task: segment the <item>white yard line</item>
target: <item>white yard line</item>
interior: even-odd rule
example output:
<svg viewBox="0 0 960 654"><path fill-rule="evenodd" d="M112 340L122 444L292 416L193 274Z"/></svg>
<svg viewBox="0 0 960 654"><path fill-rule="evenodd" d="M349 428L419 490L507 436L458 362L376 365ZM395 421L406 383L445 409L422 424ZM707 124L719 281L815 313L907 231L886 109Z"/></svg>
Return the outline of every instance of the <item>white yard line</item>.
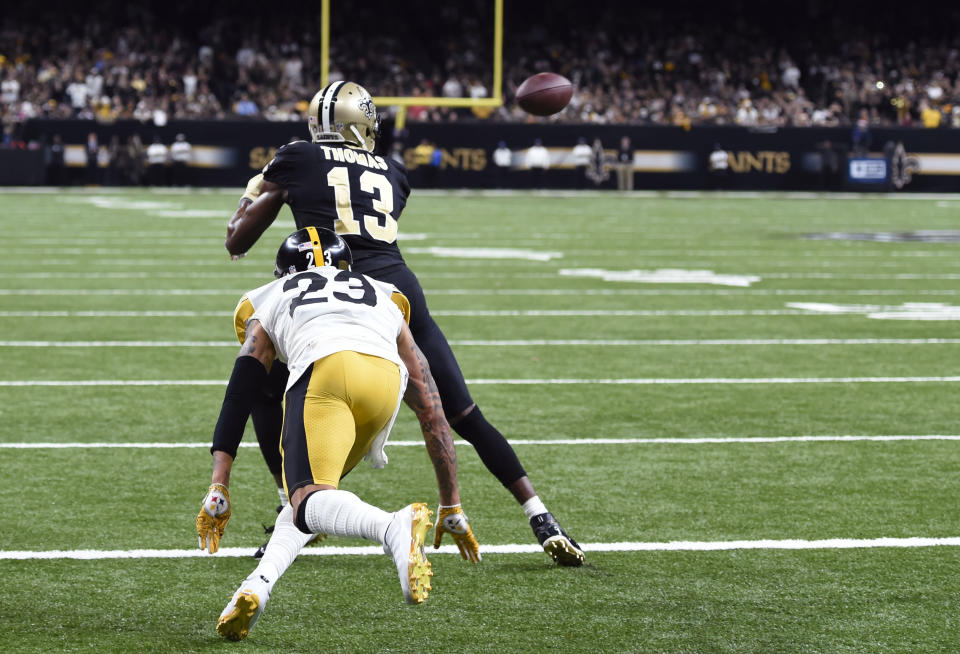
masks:
<svg viewBox="0 0 960 654"><path fill-rule="evenodd" d="M460 317L584 317L607 316L642 316L647 317L668 316L717 316L797 316L828 317L838 315L798 309L750 310L745 309L727 310L585 310L431 310L433 316ZM226 311L138 311L92 310L71 311L67 310L44 310L26 311L0 311L0 317L232 317L234 313Z"/></svg>
<svg viewBox="0 0 960 654"><path fill-rule="evenodd" d="M761 444L784 443L835 442L843 443L860 442L934 441L960 441L960 435L810 435L788 436L732 437L690 437L614 438L550 439L508 439L511 445L535 446L600 445L690 445L713 444ZM12 442L6 443L0 442L0 449L206 449L210 447L210 442ZM424 445L423 440L390 440L386 445L398 447L420 447ZM241 442L240 447L251 448L260 447L256 442ZM455 445L470 446L467 441L455 440Z"/></svg>
<svg viewBox="0 0 960 654"><path fill-rule="evenodd" d="M48 271L0 271L0 279L62 279L66 273L73 279L148 279L152 278L175 279L233 279L249 277L255 280L270 281L262 269L250 267L237 267L236 271L226 272L194 271L145 271L73 272L68 273ZM927 274L923 273L877 274L802 272L759 272L751 273L766 279L892 280L960 280L960 273ZM502 278L502 273L484 272L473 273L439 272L417 274L419 278L453 279ZM539 289L478 289L472 292L487 294L521 294ZM511 278L538 279L558 279L557 273L516 273ZM590 293L611 294L633 294L634 289L590 289ZM444 293L444 290L428 290L427 295ZM560 293L575 292L582 294L583 290L571 289Z"/></svg>
<svg viewBox="0 0 960 654"><path fill-rule="evenodd" d="M630 296L774 296L860 296L939 295L952 296L960 294L960 290L954 289L757 289L740 288L718 289L583 289L429 289L424 292L428 296L519 296L530 297ZM179 288L175 289L103 288L95 289L83 288L69 289L5 288L0 290L2 296L183 296L196 295L226 296L237 299L249 289L201 289Z"/></svg>
<svg viewBox="0 0 960 654"><path fill-rule="evenodd" d="M510 379L479 378L466 380L467 385L748 385L890 383L960 383L960 376L912 376L908 377L783 377L761 378L574 378ZM172 386L207 386L222 387L226 385L225 379L207 380L118 380L104 379L100 380L0 380L0 387L149 387Z"/></svg>
<svg viewBox="0 0 960 654"><path fill-rule="evenodd" d="M852 345L951 345L960 344L960 338L928 338L924 339L868 338L834 339L812 338L808 339L572 339L450 340L450 345L486 347L581 346L613 347L626 346L759 346ZM13 348L121 348L126 347L149 348L238 347L237 340L202 341L136 341L132 340L88 341L57 341L12 340L0 342L0 347Z"/></svg>
<svg viewBox="0 0 960 654"><path fill-rule="evenodd" d="M583 549L587 552L699 551L717 551L765 549L784 550L888 548L904 548L960 546L960 537L912 537L902 538L849 539L845 538L814 540L789 539L781 540L691 541L582 543ZM230 547L221 549L213 555L198 549L72 550L46 550L34 551L0 550L0 560L63 560L146 559L169 558L249 558L250 548ZM358 556L383 555L383 548L378 546L358 546L344 547L322 546L301 549L301 556ZM480 545L482 554L513 554L542 553L542 548L534 543L520 544ZM460 554L455 545L446 545L429 553Z"/></svg>
<svg viewBox="0 0 960 654"><path fill-rule="evenodd" d="M682 309L672 310L608 310L578 309L574 310L432 310L430 314L440 317L713 317L770 316L836 317L850 314L835 311L830 313L805 309L741 309L719 310ZM90 318L113 317L138 318L147 317L232 317L234 313L227 311L171 310L167 311L153 310L142 311L132 310L0 310L0 318ZM926 292L915 295L958 295L960 291ZM897 294L912 295L909 291Z"/></svg>
<svg viewBox="0 0 960 654"><path fill-rule="evenodd" d="M69 317L73 318L84 317L98 318L103 317L123 317L127 318L142 317L152 318L157 317L232 317L234 312L226 311L196 311L188 310L166 311L99 310L87 311L49 310L39 311L0 311L0 318L10 317L54 318Z"/></svg>

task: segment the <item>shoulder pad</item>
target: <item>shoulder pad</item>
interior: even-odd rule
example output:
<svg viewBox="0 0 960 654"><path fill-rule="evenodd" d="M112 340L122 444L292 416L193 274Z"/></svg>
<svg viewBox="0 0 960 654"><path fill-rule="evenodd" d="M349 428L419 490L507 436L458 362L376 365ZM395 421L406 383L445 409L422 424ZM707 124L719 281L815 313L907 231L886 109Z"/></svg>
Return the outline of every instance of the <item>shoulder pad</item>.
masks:
<svg viewBox="0 0 960 654"><path fill-rule="evenodd" d="M397 290L394 290L391 295L391 300L395 303L402 314L405 322L409 325L411 314L411 307L408 299L404 294Z"/></svg>
<svg viewBox="0 0 960 654"><path fill-rule="evenodd" d="M245 294L240 300L235 310L234 317L234 326L237 337L241 345L245 343L246 337L246 325L249 320L254 314L254 306Z"/></svg>

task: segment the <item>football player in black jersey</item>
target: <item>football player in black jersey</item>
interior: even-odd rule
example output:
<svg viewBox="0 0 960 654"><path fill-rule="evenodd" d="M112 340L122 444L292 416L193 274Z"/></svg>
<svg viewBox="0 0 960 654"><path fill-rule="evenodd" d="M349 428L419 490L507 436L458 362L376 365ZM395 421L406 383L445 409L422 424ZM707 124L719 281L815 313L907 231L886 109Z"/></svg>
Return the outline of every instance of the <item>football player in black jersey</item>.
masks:
<svg viewBox="0 0 960 654"><path fill-rule="evenodd" d="M548 554L560 565L579 566L585 561L582 549L562 528L537 495L512 447L498 430L487 421L470 395L462 373L446 338L429 313L420 283L406 264L397 245L397 222L410 193L405 167L397 162L374 154L379 119L372 98L364 88L352 82L337 81L316 93L309 106L308 125L312 141L296 141L280 147L272 161L250 183L227 229L226 249L235 257L242 256L274 220L285 202L291 207L298 229L310 225L334 230L344 238L354 254L353 270L395 285L411 303L410 330L427 359L440 392L443 408L451 427L475 448L485 465L522 505L538 540ZM256 423L269 420L268 414L254 420L262 448L281 428L264 426L262 435ZM439 546L443 531L444 506L439 508L434 545ZM271 401L267 392L258 410L265 414Z"/></svg>

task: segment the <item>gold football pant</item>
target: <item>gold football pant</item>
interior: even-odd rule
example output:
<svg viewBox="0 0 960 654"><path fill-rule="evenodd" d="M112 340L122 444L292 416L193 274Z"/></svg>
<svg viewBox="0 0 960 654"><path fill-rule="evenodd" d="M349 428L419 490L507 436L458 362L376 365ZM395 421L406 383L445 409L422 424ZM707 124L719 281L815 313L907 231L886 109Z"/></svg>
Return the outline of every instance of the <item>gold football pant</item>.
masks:
<svg viewBox="0 0 960 654"><path fill-rule="evenodd" d="M388 425L397 408L401 381L400 371L395 363L379 357L342 350L313 363L286 393L281 446L284 485L289 498L298 488L311 484L326 484L337 487L340 479L359 463L380 431Z"/></svg>

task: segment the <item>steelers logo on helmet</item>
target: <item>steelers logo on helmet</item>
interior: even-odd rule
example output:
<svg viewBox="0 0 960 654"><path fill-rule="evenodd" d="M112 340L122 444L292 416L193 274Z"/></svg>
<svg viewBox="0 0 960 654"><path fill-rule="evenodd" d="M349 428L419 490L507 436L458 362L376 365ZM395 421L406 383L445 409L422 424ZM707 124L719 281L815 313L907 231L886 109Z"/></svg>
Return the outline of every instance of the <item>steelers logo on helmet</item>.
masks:
<svg viewBox="0 0 960 654"><path fill-rule="evenodd" d="M308 111L308 126L313 142L342 143L372 152L376 143L378 118L375 105L369 93L362 87L352 82L338 81L326 86L312 98Z"/></svg>
<svg viewBox="0 0 960 654"><path fill-rule="evenodd" d="M309 226L291 234L282 242L277 254L274 275L278 278L319 266L331 266L341 270L350 270L353 262L352 254L344 239L331 230Z"/></svg>

